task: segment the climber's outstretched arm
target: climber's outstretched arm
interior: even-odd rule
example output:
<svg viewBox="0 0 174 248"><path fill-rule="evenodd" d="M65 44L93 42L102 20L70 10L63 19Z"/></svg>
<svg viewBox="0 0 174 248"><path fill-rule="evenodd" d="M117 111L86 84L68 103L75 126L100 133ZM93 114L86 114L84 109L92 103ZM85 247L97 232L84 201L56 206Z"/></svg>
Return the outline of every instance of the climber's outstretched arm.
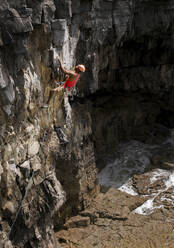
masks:
<svg viewBox="0 0 174 248"><path fill-rule="evenodd" d="M62 71L64 73L68 75L76 76L76 73L73 71L65 69L62 65L62 63L59 57L57 57L58 60L60 64L60 68Z"/></svg>

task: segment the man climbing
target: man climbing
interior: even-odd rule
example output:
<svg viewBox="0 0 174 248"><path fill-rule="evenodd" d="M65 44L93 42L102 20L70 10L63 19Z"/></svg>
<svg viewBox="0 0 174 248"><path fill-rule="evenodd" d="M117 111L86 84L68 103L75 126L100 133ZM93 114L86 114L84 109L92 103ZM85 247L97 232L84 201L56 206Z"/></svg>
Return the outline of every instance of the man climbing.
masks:
<svg viewBox="0 0 174 248"><path fill-rule="evenodd" d="M50 90L50 94L47 103L42 107L48 107L48 105L50 102L54 93L60 91L64 89L68 89L69 92L73 86L74 87L76 84L80 76L80 74L86 70L84 65L77 65L75 68L75 70L69 70L65 69L62 65L62 63L59 57L57 57L58 60L60 64L60 68L63 73L66 74L66 78L65 82L61 82L59 86L55 88Z"/></svg>

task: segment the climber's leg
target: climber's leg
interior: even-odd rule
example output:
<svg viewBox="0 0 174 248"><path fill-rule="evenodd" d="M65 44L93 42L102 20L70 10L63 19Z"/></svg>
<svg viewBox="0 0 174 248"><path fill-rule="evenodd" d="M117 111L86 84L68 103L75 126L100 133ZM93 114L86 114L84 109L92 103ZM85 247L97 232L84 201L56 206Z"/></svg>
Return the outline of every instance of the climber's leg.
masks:
<svg viewBox="0 0 174 248"><path fill-rule="evenodd" d="M62 83L61 85L60 85L57 87L53 89L50 89L49 96L47 101L46 104L45 104L41 107L46 108L47 108L50 103L50 101L51 101L54 94L54 92L58 92L64 89L64 87Z"/></svg>
<svg viewBox="0 0 174 248"><path fill-rule="evenodd" d="M61 85L53 89L51 89L52 92L56 92L60 91L64 88L63 85Z"/></svg>

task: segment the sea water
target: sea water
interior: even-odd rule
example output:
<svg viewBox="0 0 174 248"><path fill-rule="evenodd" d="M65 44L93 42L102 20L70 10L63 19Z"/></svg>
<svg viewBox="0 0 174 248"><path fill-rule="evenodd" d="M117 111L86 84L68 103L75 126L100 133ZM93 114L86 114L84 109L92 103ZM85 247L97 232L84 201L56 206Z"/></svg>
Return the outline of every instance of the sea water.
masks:
<svg viewBox="0 0 174 248"><path fill-rule="evenodd" d="M157 169L153 169L153 171L149 171L150 169L151 160L153 153L156 148L161 148L167 144L174 147L174 130L171 130L171 134L169 138L164 142L160 145L150 145L134 140L125 143L121 143L118 148L117 155L114 161L106 165L106 167L100 172L98 176L99 184L101 185L114 187L118 189L131 195L138 195L138 193L134 187L132 183L132 176L136 174L141 174L148 173L150 180L150 184L154 183L160 179L164 186L160 189L154 189L153 193L149 193L149 199L142 205L133 211L139 214L148 214L153 213L154 209L163 207L162 201L174 201L174 195L169 197L165 197L162 193L174 186L174 170ZM159 204L159 196L161 196L161 204ZM144 197L148 195L140 195Z"/></svg>

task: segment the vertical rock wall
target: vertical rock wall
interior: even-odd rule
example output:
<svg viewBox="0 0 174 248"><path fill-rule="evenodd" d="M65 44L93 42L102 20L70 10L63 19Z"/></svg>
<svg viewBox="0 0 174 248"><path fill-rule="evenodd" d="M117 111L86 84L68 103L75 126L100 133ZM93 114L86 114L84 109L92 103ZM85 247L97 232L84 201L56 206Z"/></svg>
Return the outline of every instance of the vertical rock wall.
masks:
<svg viewBox="0 0 174 248"><path fill-rule="evenodd" d="M17 247L58 247L57 241L54 239L53 224L58 225L57 221L53 223L60 215L59 221L89 205L91 199L97 192L96 176L97 172L95 163L96 155L106 152L108 145L117 143L121 139L127 137L137 137L138 126L138 137L144 136L143 129L148 130L156 120L162 108L173 113L173 7L172 1L100 0L15 0L2 0L0 8L0 153L0 232L2 247L6 244L10 246L10 242ZM56 59L59 54L66 68L71 68L77 63L84 63L87 69L86 73L82 76L77 88L78 100L70 104L67 97L60 93L54 96L48 109L42 109L41 105L48 99L50 88L54 86L53 78L56 73L57 64ZM153 101L149 101L151 96L155 97ZM104 97L99 94L104 92ZM132 115L130 116L130 105Z"/></svg>
<svg viewBox="0 0 174 248"><path fill-rule="evenodd" d="M53 79L57 67L56 60L57 54L61 57L65 67L70 68L76 64L75 51L79 36L79 30L74 31L75 35L70 34L72 10L70 1L24 1L3 1L0 10L0 92L0 147L1 151L0 164L0 199L1 243L1 247L12 244L16 247L59 247L54 235L53 218L56 222L58 211L62 206L63 216L67 216L89 204L90 199L96 192L96 170L93 145L91 134L91 118L89 114L76 106L71 107L67 98L61 93L54 96L48 109L41 108L42 104L47 100L50 89L54 86Z"/></svg>

